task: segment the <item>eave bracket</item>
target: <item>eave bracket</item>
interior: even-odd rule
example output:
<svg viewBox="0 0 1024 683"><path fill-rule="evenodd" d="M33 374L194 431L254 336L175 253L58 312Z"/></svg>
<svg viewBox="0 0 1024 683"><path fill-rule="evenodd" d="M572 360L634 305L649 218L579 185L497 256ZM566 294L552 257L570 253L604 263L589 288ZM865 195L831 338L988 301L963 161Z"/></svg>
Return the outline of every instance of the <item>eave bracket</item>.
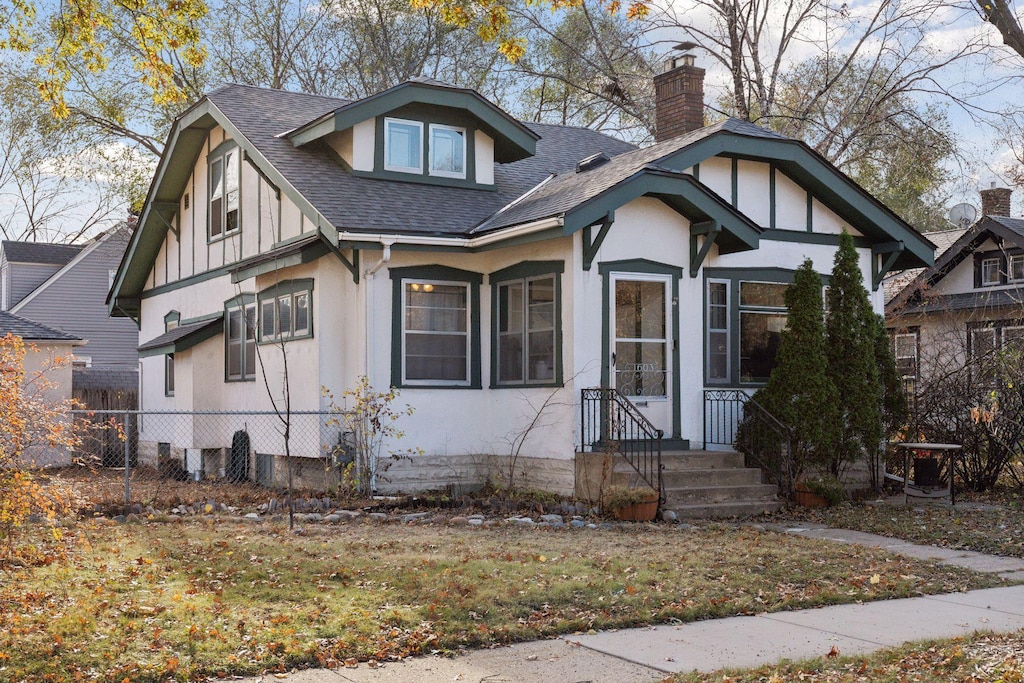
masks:
<svg viewBox="0 0 1024 683"><path fill-rule="evenodd" d="M595 239L592 235L592 230L594 226L588 226L583 229L582 237L583 243L583 270L588 271L591 269L592 263L609 231L611 226L614 221L614 211L609 211L601 223Z"/></svg>
<svg viewBox="0 0 1024 683"><path fill-rule="evenodd" d="M872 291L877 291L882 281L886 276L897 260L903 253L905 246L902 241L878 244L872 247ZM880 259L883 255L885 259Z"/></svg>
<svg viewBox="0 0 1024 683"><path fill-rule="evenodd" d="M690 262L689 273L691 278L696 278L703 263L721 232L721 226L717 221L711 220L691 224L690 233ZM700 234L704 236L703 243L698 246L698 238Z"/></svg>
<svg viewBox="0 0 1024 683"><path fill-rule="evenodd" d="M360 265L359 250L355 249L352 250L352 257L351 261L346 257L339 247L332 243L326 236L321 233L321 240L346 268L351 273L354 285L360 283L360 276L359 271Z"/></svg>

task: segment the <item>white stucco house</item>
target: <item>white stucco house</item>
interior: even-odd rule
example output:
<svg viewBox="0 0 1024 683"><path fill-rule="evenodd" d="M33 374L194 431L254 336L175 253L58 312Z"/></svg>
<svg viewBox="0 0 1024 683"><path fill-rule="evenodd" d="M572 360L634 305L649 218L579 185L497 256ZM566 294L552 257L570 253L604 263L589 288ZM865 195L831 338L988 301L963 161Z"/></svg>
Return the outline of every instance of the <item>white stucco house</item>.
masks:
<svg viewBox="0 0 1024 683"><path fill-rule="evenodd" d="M261 369L266 368L272 392L280 384L282 347L288 355L294 409L323 409L322 386L338 392L365 375L376 388L397 387L416 412L403 420L404 443L425 453L389 473L392 488L430 488L485 478L532 417L532 408L555 396L520 451L519 466L528 485L568 493L578 487L577 454L587 449L581 391L595 386L612 389L664 435L664 449L690 453L705 447L705 392L719 389L753 390L766 381L785 317L782 292L805 257L827 273L843 229L853 234L877 312L884 310L878 284L888 270L930 265L934 246L803 143L735 119L702 128L703 72L684 57L657 77L659 130L657 143L641 149L588 129L520 122L473 91L430 80L413 80L357 102L232 84L212 92L176 118L136 230L108 298L111 314L132 317L140 324L141 400L144 410L268 409ZM254 434L253 450L281 459L281 447ZM229 444L181 444L174 447L222 447Z"/></svg>

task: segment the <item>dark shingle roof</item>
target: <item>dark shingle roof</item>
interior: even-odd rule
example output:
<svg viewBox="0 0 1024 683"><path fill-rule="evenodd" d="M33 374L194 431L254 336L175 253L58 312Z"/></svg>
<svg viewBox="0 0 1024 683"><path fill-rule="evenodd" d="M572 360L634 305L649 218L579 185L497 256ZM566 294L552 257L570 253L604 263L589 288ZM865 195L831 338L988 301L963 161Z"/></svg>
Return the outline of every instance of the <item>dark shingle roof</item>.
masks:
<svg viewBox="0 0 1024 683"><path fill-rule="evenodd" d="M901 309L900 314L937 312L939 311L976 310L987 310L1011 307L1019 310L1024 300L1024 288L1017 288L1013 288L930 296L926 296L919 302L912 303Z"/></svg>
<svg viewBox="0 0 1024 683"><path fill-rule="evenodd" d="M535 157L495 166L495 190L478 190L353 176L340 166L332 150L322 143L313 143L298 149L289 141L278 136L347 104L345 100L243 86L228 86L208 95L210 100L295 188L333 224L341 230L449 235L465 233L551 174L575 168L576 162L601 150L610 156L633 150L634 146L588 129L527 123L527 127L541 136Z"/></svg>
<svg viewBox="0 0 1024 683"><path fill-rule="evenodd" d="M81 341L78 337L5 311L0 311L0 335L13 334L18 336L27 341Z"/></svg>
<svg viewBox="0 0 1024 683"><path fill-rule="evenodd" d="M1024 219L1018 218L1014 218L1003 216L988 216L989 219L1014 232L1024 238Z"/></svg>
<svg viewBox="0 0 1024 683"><path fill-rule="evenodd" d="M916 268L897 272L883 281L885 300L887 304L926 269ZM955 229L924 233L926 237L936 245L935 254L936 261L961 237L966 233L968 229L959 229Z"/></svg>
<svg viewBox="0 0 1024 683"><path fill-rule="evenodd" d="M185 350L211 337L217 330L221 329L223 316L222 314L212 316L204 320L182 324L140 345L137 349L142 357Z"/></svg>
<svg viewBox="0 0 1024 683"><path fill-rule="evenodd" d="M85 245L71 245L3 240L2 247L8 262L44 264L63 266L72 260L83 249Z"/></svg>

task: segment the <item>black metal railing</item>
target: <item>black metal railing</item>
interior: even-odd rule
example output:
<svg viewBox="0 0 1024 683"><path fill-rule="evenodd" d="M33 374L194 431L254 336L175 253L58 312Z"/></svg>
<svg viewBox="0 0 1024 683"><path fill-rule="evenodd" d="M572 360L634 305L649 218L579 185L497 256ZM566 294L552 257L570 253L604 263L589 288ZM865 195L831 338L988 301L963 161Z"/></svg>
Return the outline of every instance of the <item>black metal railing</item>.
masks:
<svg viewBox="0 0 1024 683"><path fill-rule="evenodd" d="M704 391L704 445L732 446L752 460L789 495L793 489L794 479L792 456L793 430L775 417L743 390L727 389L709 389Z"/></svg>
<svg viewBox="0 0 1024 683"><path fill-rule="evenodd" d="M630 464L640 478L649 486L659 492L659 505L664 502L665 496L662 478L662 464L661 460L663 431L655 427L636 407L629 399L615 388L587 388L582 390L581 411L581 429L582 451L587 452L607 452L619 454Z"/></svg>

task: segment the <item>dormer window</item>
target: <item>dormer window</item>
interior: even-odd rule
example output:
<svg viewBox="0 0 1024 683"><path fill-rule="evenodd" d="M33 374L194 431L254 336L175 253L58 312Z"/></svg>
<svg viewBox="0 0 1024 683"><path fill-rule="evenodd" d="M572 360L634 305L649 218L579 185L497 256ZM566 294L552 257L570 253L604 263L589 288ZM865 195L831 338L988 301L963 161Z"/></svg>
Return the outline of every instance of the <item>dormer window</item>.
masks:
<svg viewBox="0 0 1024 683"><path fill-rule="evenodd" d="M239 217L239 176L240 172L239 161L240 152L237 147L233 147L222 154L215 156L211 155L210 172L209 239L214 240L238 230L240 226Z"/></svg>
<svg viewBox="0 0 1024 683"><path fill-rule="evenodd" d="M436 176L458 178L466 178L466 129L438 124L430 124L429 128L430 136L430 174Z"/></svg>
<svg viewBox="0 0 1024 683"><path fill-rule="evenodd" d="M423 173L422 156L423 123L419 122L401 119L385 118L385 147L384 151L385 161L385 170L419 174Z"/></svg>
<svg viewBox="0 0 1024 683"><path fill-rule="evenodd" d="M1000 284L1000 257L990 257L982 259L981 266L981 284L984 286L991 286Z"/></svg>

